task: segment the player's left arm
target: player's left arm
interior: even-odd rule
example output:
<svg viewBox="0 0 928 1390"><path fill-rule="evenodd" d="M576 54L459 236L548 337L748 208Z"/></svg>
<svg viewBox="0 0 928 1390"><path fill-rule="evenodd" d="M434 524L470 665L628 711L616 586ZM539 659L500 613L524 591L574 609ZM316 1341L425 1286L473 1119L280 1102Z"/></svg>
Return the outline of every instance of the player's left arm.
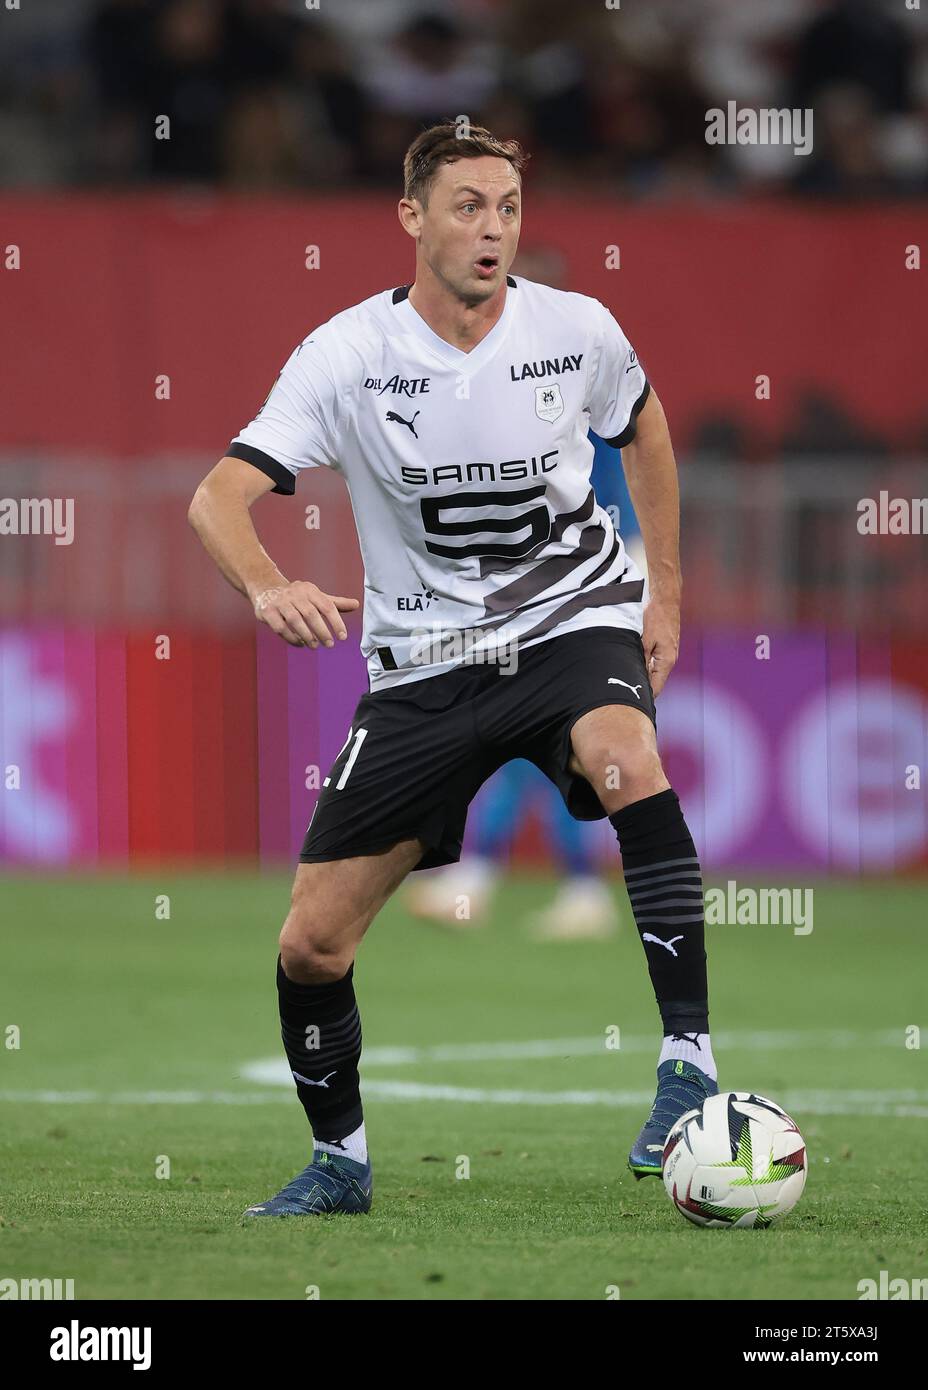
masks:
<svg viewBox="0 0 928 1390"><path fill-rule="evenodd" d="M681 591L682 585L679 551L679 491L677 471L667 420L653 385L638 415L635 437L622 447L622 461L630 496L640 527L648 565L650 601L644 612L642 640L650 679L655 696L660 693L676 661L679 648Z"/></svg>

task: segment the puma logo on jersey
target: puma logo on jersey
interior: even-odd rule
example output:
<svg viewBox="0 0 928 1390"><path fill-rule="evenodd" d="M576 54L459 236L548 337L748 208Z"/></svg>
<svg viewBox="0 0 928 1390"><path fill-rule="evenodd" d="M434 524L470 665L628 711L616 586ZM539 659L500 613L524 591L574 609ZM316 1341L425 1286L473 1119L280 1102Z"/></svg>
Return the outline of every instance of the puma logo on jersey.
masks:
<svg viewBox="0 0 928 1390"><path fill-rule="evenodd" d="M510 364L511 380L516 382L529 378L539 378L579 370L583 354L572 356L523 363L518 370L514 364Z"/></svg>
<svg viewBox="0 0 928 1390"><path fill-rule="evenodd" d="M411 420L406 420L395 412L389 410L386 414L386 422L398 422L403 424L410 429L415 438L419 438L414 427L414 422L420 412L417 410Z"/></svg>
<svg viewBox="0 0 928 1390"><path fill-rule="evenodd" d="M634 686L629 684L618 678L608 678L608 683L621 685L635 692L636 698L640 700L641 684Z"/></svg>
<svg viewBox="0 0 928 1390"><path fill-rule="evenodd" d="M683 934L679 935L670 939L670 941L665 941L649 933L642 933L642 942L650 942L661 945L668 949L674 957L679 957L674 947L673 943L683 939Z"/></svg>

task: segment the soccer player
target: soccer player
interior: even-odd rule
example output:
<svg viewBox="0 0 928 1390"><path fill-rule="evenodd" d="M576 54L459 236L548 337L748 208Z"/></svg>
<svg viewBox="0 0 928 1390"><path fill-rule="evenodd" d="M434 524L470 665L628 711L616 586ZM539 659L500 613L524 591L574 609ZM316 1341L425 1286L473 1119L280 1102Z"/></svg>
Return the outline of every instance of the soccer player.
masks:
<svg viewBox="0 0 928 1390"><path fill-rule="evenodd" d="M263 492L292 495L300 472L323 465L342 473L349 489L365 570L362 649L370 678L308 826L280 939L277 984L283 1043L313 1135L312 1161L280 1193L245 1212L257 1217L369 1210L373 1184L359 1090L361 1027L353 983L354 955L370 922L410 871L458 861L469 801L490 773L511 758L527 757L552 780L577 819L610 818L662 1022L655 1102L628 1156L635 1177L660 1173L663 1142L675 1119L719 1089L709 1036L702 883L696 848L657 754L654 704L678 655L680 594L678 478L665 415L633 347L600 301L510 276L520 230L522 148L483 129L447 123L423 131L407 151L399 218L417 253L414 283L379 293L314 329L288 359L263 406L196 490L189 520L226 578L251 601L257 618L293 646L330 647L347 636L343 617L359 602L282 574L258 541L248 510ZM643 578L590 488L591 429L620 449L650 568L650 602L643 608Z"/></svg>

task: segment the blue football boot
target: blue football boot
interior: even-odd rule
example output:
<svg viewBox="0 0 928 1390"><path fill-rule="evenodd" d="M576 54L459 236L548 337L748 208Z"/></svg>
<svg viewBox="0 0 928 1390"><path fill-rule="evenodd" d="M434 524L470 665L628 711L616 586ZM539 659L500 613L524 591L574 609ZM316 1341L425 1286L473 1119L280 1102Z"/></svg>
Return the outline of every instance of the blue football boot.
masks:
<svg viewBox="0 0 928 1390"><path fill-rule="evenodd" d="M315 1149L311 1163L275 1196L246 1210L243 1218L270 1216L277 1217L296 1215L340 1213L356 1214L369 1212L372 1200L372 1170L370 1161L363 1163Z"/></svg>
<svg viewBox="0 0 928 1390"><path fill-rule="evenodd" d="M650 1175L660 1177L662 1170L662 1155L667 1136L674 1123L686 1112L700 1107L707 1098L718 1093L718 1085L692 1063L670 1058L657 1068L658 1083L656 1096L649 1115L629 1154L628 1165L637 1180Z"/></svg>

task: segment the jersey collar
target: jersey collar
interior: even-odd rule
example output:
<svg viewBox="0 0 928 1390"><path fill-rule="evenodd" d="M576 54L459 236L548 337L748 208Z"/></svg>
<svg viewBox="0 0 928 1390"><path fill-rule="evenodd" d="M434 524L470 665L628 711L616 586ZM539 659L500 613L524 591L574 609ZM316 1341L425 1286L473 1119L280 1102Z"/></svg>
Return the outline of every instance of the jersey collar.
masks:
<svg viewBox="0 0 928 1390"><path fill-rule="evenodd" d="M448 365L452 365L460 373L471 375L497 352L508 333L515 310L517 281L507 274L507 290L503 311L491 330L471 352L459 349L436 334L410 303L408 296L409 286L405 286L393 292L392 300L403 328L418 337L432 353Z"/></svg>

